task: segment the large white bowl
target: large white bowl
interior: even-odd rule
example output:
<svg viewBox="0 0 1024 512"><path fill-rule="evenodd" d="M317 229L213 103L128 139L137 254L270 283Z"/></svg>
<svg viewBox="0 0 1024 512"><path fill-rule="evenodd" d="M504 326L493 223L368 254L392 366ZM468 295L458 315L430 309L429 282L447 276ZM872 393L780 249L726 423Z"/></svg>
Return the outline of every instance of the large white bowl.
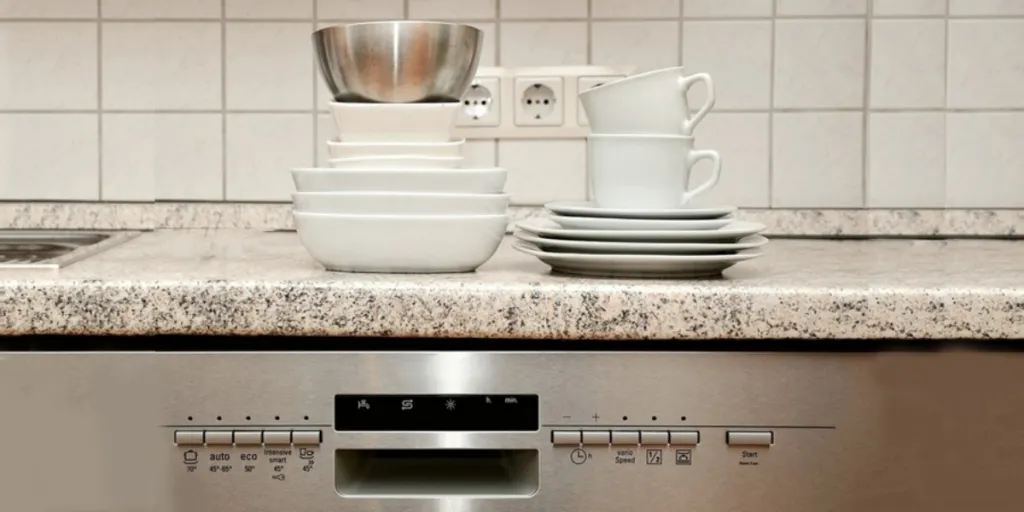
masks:
<svg viewBox="0 0 1024 512"><path fill-rule="evenodd" d="M294 208L299 212L343 214L387 215L493 215L506 213L509 200L508 194L450 194L428 193L362 192L308 192L293 194Z"/></svg>
<svg viewBox="0 0 1024 512"><path fill-rule="evenodd" d="M435 143L429 142L385 142L369 143L343 142L332 140L327 141L328 150L330 158L346 158L370 156L397 156L402 155L436 157L456 157L462 155L465 139Z"/></svg>
<svg viewBox="0 0 1024 512"><path fill-rule="evenodd" d="M451 169L459 167L464 159L460 156L452 157L393 156L369 156L365 157L339 158L329 160L331 167L339 169L385 169L389 168L410 169Z"/></svg>
<svg viewBox="0 0 1024 512"><path fill-rule="evenodd" d="M470 272L485 262L495 253L505 234L508 220L508 215L454 216L393 215L342 215L295 212L294 216L299 237L311 256L329 270L355 272L424 273Z"/></svg>
<svg viewBox="0 0 1024 512"><path fill-rule="evenodd" d="M302 168L291 170L297 192L414 192L492 194L502 193L507 176L507 171L501 168L479 169L444 169L440 170L420 169L391 169L351 170L327 168Z"/></svg>
<svg viewBox="0 0 1024 512"><path fill-rule="evenodd" d="M451 134L461 103L384 104L376 103L348 103L330 102L329 108L337 126L340 142L446 142L451 140Z"/></svg>

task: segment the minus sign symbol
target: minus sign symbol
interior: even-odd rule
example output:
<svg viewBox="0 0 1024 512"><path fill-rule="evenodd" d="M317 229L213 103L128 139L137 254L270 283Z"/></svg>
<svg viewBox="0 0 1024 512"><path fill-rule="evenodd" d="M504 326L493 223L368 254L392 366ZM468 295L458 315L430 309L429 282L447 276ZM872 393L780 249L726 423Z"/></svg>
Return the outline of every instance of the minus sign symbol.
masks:
<svg viewBox="0 0 1024 512"><path fill-rule="evenodd" d="M567 416L563 416L563 419L571 419L571 416L565 415Z"/></svg>

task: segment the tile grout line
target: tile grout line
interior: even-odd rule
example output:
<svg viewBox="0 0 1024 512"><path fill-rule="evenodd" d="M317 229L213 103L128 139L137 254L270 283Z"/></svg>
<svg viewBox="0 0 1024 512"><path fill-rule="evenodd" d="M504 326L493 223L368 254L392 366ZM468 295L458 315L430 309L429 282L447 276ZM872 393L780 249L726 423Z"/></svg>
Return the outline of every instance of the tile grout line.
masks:
<svg viewBox="0 0 1024 512"><path fill-rule="evenodd" d="M227 76L226 37L226 0L221 0L220 36L221 36L220 45L221 69L220 68L221 88L221 144L221 182L222 188L221 195L222 201L227 201L228 181L228 156L227 103L227 91L226 80Z"/></svg>
<svg viewBox="0 0 1024 512"><path fill-rule="evenodd" d="M312 167L318 167L318 146L321 136L319 128L318 93L317 81L318 79L318 57L314 48L312 64L312 130L313 135L312 148ZM318 1L312 0L312 29L314 32L319 29L319 20ZM322 99L327 100L327 98Z"/></svg>
<svg viewBox="0 0 1024 512"><path fill-rule="evenodd" d="M97 6L97 53L96 57L97 61L97 149L98 181L97 198L100 202L104 200L104 189L103 185L104 167L103 124L103 77L102 73L103 65L103 31L102 0L96 0Z"/></svg>
<svg viewBox="0 0 1024 512"><path fill-rule="evenodd" d="M230 22L281 23L304 21L306 18L234 18L225 16L216 18L205 17L187 18L108 18L103 21L111 24L131 23L194 23L224 21ZM741 16L685 16L681 19L688 21L769 21L773 19L794 20L850 20L863 19L864 14L832 14L828 15ZM1024 20L1024 14L988 15L974 15L956 16L944 14L926 14L922 15L883 15L876 18L890 20L936 20L981 21ZM54 23L80 23L92 21L94 17L72 18L19 17L17 18L0 18L3 23L39 22ZM526 23L584 21L586 17L571 16L550 18L541 17L533 18L512 18L504 21ZM638 17L619 16L598 19L599 21L624 22L666 21L666 17L654 17L648 16ZM363 22L368 20L356 18L326 18L319 21L332 22ZM492 18L460 18L459 22L492 22Z"/></svg>
<svg viewBox="0 0 1024 512"><path fill-rule="evenodd" d="M495 67L501 67L501 29L502 25L501 12L502 0L494 0L495 6L494 22L495 24ZM502 167L499 160L500 152L500 137L493 139L493 159L495 167ZM504 103L500 96L497 100L500 104Z"/></svg>
<svg viewBox="0 0 1024 512"><path fill-rule="evenodd" d="M776 75L776 36L777 30L775 16L777 2L772 1L772 15L770 35L770 58L769 95L768 124L768 150L767 155L768 163L768 199L767 204L769 208L773 207L774 199L774 133L775 129L774 120L775 101L774 98Z"/></svg>
<svg viewBox="0 0 1024 512"><path fill-rule="evenodd" d="M587 44L586 49L587 54L586 57L586 61L589 65L593 65L593 0L587 0L586 33L586 40Z"/></svg>
<svg viewBox="0 0 1024 512"><path fill-rule="evenodd" d="M869 140L869 126L871 98L870 93L873 44L872 45L873 31L873 2L867 2L865 18L865 35L863 79L862 130L862 144L861 183L862 187L861 196L861 208L866 208L868 204L869 188L870 183L869 172L870 145Z"/></svg>
<svg viewBox="0 0 1024 512"><path fill-rule="evenodd" d="M950 42L951 32L951 20L950 13L952 0L945 1L945 13L944 28L945 32L943 57L944 61L944 77L943 81L944 89L944 106L942 118L942 126L943 132L942 136L943 148L942 155L943 205L949 205L948 171L949 153L950 146L948 135L948 121L949 113L953 111L950 108L949 91L950 93L949 80Z"/></svg>
<svg viewBox="0 0 1024 512"><path fill-rule="evenodd" d="M409 19L410 11L410 4L409 0L403 0L403 17L404 21Z"/></svg>

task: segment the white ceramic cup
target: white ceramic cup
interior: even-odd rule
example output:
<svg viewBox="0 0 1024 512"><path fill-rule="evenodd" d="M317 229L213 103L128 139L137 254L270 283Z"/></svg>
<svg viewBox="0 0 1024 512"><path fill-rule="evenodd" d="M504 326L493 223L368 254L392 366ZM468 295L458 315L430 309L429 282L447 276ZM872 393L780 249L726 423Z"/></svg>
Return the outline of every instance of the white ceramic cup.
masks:
<svg viewBox="0 0 1024 512"><path fill-rule="evenodd" d="M652 71L607 83L579 94L593 134L658 134L691 136L694 130L715 104L714 86L710 75L702 72L685 77L682 66ZM707 101L693 116L686 97L691 87L700 82L706 83Z"/></svg>
<svg viewBox="0 0 1024 512"><path fill-rule="evenodd" d="M721 161L718 152L711 150L693 150L694 137L673 135L624 135L594 134L587 139L590 197L599 207L630 209L669 209L682 207L695 197L717 184L721 171ZM695 163L705 159L710 160L713 166L711 178L695 188L689 188L690 172Z"/></svg>

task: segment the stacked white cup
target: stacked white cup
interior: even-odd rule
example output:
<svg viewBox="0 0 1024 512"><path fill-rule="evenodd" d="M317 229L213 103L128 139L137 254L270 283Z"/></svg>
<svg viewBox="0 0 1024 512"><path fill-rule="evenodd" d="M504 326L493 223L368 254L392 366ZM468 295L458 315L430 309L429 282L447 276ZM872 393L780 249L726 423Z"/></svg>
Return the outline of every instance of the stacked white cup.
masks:
<svg viewBox="0 0 1024 512"><path fill-rule="evenodd" d="M758 235L765 227L761 224L736 221L733 206L693 207L691 200L716 185L721 173L721 158L715 150L694 150L694 130L715 104L714 87L710 76L703 73L686 76L680 66L644 73L602 85L579 94L593 133L587 138L589 202L557 201L545 205L549 214L546 219L527 219L516 224L514 249L538 258L558 272L595 276L662 278L700 278L717 276L733 265L762 256L760 249L768 240ZM711 177L698 186L690 187L691 169L701 160L708 160L712 167ZM691 87L702 82L708 91L705 103L694 112L687 99Z"/></svg>
<svg viewBox="0 0 1024 512"><path fill-rule="evenodd" d="M418 103L400 104L331 102L330 110L338 129L338 137L327 142L331 167L292 169L296 192L293 197L296 227L301 240L312 257L329 270L355 272L436 273L473 271L495 253L507 229L509 196L503 192L507 171L499 168L468 168L462 167L464 139L453 139L452 132L460 103Z"/></svg>
<svg viewBox="0 0 1024 512"><path fill-rule="evenodd" d="M607 208L682 208L695 197L717 184L722 169L719 154L712 150L694 150L694 130L715 104L713 81L707 73L699 73L686 76L681 66L644 73L606 84L579 94L593 133L588 138L590 194L597 206ZM712 161L712 175L707 181L697 187L689 188L690 172L695 163L705 159ZM697 83L703 83L708 91L705 103L693 114L687 98L689 90Z"/></svg>

